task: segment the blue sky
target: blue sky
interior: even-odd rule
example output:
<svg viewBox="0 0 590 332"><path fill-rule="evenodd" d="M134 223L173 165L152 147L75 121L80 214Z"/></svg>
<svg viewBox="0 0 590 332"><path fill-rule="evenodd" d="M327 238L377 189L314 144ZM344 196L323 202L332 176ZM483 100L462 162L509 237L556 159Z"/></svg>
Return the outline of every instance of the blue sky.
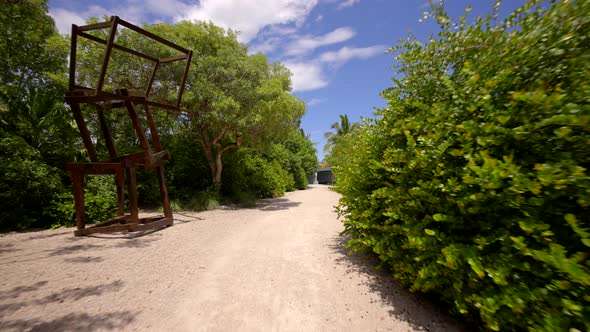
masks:
<svg viewBox="0 0 590 332"><path fill-rule="evenodd" d="M164 22L173 23L184 19L193 20L209 20L220 26L240 31L240 41L248 45L252 52L263 52L273 61L279 61L289 67L293 74L294 94L307 103L307 112L303 119L302 126L306 133L310 134L321 161L325 142L323 134L329 130L332 123L338 121L338 114L347 114L351 121L360 121L361 117L371 117L375 108L384 107L385 103L379 95L381 91L391 86L392 67L395 63L392 54L385 54L386 50L411 33L420 39L425 39L428 35L437 33L437 26L430 20L420 23L424 11L429 9L427 0L194 0L91 0L87 1L49 0L50 13L61 33L68 33L72 24L82 24L91 16L116 15L135 24ZM444 7L454 17L458 17L469 4L474 8L469 17L473 18L491 11L495 0L447 0ZM500 11L501 17L523 4L525 0L505 0Z"/></svg>

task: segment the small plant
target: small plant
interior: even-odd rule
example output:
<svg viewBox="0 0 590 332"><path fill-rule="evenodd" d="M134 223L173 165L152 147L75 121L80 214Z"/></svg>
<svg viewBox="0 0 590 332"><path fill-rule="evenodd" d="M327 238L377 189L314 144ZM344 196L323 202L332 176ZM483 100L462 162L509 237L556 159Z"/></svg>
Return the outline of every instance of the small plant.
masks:
<svg viewBox="0 0 590 332"><path fill-rule="evenodd" d="M215 209L219 207L218 196L213 189L207 191L199 192L195 194L184 202L182 206L184 210L195 211L202 211L211 210Z"/></svg>

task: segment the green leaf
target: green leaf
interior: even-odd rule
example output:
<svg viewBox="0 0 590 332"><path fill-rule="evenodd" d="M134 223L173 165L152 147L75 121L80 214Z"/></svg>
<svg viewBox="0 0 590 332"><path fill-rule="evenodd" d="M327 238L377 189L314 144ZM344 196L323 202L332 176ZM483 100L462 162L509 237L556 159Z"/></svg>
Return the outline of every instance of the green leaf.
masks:
<svg viewBox="0 0 590 332"><path fill-rule="evenodd" d="M445 221L447 218L447 216L442 214L435 214L432 216L435 221Z"/></svg>
<svg viewBox="0 0 590 332"><path fill-rule="evenodd" d="M475 271L479 278L481 278L485 277L485 272L483 266L480 261L476 258L473 258L471 257L467 259L468 264L470 265L473 271Z"/></svg>

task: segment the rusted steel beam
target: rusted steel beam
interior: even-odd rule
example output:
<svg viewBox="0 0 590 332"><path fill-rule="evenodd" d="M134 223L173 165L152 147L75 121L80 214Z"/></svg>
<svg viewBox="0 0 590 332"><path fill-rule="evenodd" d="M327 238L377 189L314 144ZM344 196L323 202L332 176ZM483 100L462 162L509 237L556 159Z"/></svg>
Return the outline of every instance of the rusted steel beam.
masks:
<svg viewBox="0 0 590 332"><path fill-rule="evenodd" d="M120 162L93 162L89 163L66 163L66 169L70 174L78 173L99 175L100 174L116 174L117 171L124 168L124 164Z"/></svg>
<svg viewBox="0 0 590 332"><path fill-rule="evenodd" d="M156 57L155 57L142 53L126 47L113 43L112 46L114 48L145 59L152 61L157 63L160 60ZM101 44L106 45L108 41L92 35L86 33L80 32L79 31L78 35L85 38L90 40Z"/></svg>
<svg viewBox="0 0 590 332"><path fill-rule="evenodd" d="M75 84L76 63L77 41L77 31L78 27L74 24L72 25L71 36L70 61L69 82L69 89L70 91L74 89L76 85Z"/></svg>
<svg viewBox="0 0 590 332"><path fill-rule="evenodd" d="M135 168L126 168L127 185L128 193L129 204L130 218L130 223L138 223L138 202L136 180L136 172Z"/></svg>
<svg viewBox="0 0 590 332"><path fill-rule="evenodd" d="M105 29L111 27L111 21L106 21L108 22L103 22L99 23L80 26L76 29L79 31L87 31L94 30Z"/></svg>
<svg viewBox="0 0 590 332"><path fill-rule="evenodd" d="M143 231L160 228L172 225L173 221L171 217L162 216L139 218L137 223L130 222L131 216L129 215L124 215L102 223L96 224L84 229L75 230L75 236L87 235L97 233L106 233L120 231Z"/></svg>
<svg viewBox="0 0 590 332"><path fill-rule="evenodd" d="M93 144L88 130L80 108L79 104L73 103L69 105L71 109L81 135L82 140L92 162L98 160L95 148Z"/></svg>
<svg viewBox="0 0 590 332"><path fill-rule="evenodd" d="M72 180L72 184L74 193L74 200L76 216L76 224L78 229L84 229L86 221L85 220L84 192L84 174L79 172L75 172L70 174Z"/></svg>
<svg viewBox="0 0 590 332"><path fill-rule="evenodd" d="M159 166L161 167L156 168L160 189L160 192L164 215L172 220L172 211L168 194L163 166Z"/></svg>
<svg viewBox="0 0 590 332"><path fill-rule="evenodd" d="M165 216L158 215L160 216L144 217L139 219L139 224L146 224L163 220L167 218Z"/></svg>
<svg viewBox="0 0 590 332"><path fill-rule="evenodd" d="M111 159L114 159L118 157L117 151L113 141L110 129L108 125L102 108L97 106L97 116L99 120L100 127L103 134L108 152Z"/></svg>
<svg viewBox="0 0 590 332"><path fill-rule="evenodd" d="M106 233L122 231L129 231L133 229L133 224L121 224L117 225L112 225L96 227L91 227L84 229L79 229L74 232L75 236L90 235L90 234L101 233Z"/></svg>
<svg viewBox="0 0 590 332"><path fill-rule="evenodd" d="M127 108L129 116L131 120L137 136L143 149L145 152L147 157L150 159L152 158L152 153L151 148L148 142L138 117L138 115L132 102L129 101L125 101ZM121 92L124 96L128 93L124 88Z"/></svg>
<svg viewBox="0 0 590 332"><path fill-rule="evenodd" d="M183 93L188 75L193 52L189 50L187 62L185 67L181 82L178 94L176 108L179 109L181 104L182 98Z"/></svg>
<svg viewBox="0 0 590 332"><path fill-rule="evenodd" d="M148 31L138 27L130 23L115 16L119 24L124 26L129 29L144 35L161 43L179 51L186 54L187 54L191 51L178 45Z"/></svg>
<svg viewBox="0 0 590 332"><path fill-rule="evenodd" d="M159 63L166 63L178 61L185 60L188 58L188 54L184 54L186 55L181 55L172 57L162 58L159 59Z"/></svg>
<svg viewBox="0 0 590 332"><path fill-rule="evenodd" d="M113 160L114 161L123 161L130 162L128 161L137 162L143 162L146 156L145 151L143 151L134 153L128 155L120 156Z"/></svg>
<svg viewBox="0 0 590 332"><path fill-rule="evenodd" d="M95 95L99 95L102 90L107 70L108 66L111 56L112 48L116 34L118 21L118 17L114 15L111 19L111 28L110 32L109 37L106 44L105 51L103 59L103 63L101 69L97 85Z"/></svg>
<svg viewBox="0 0 590 332"><path fill-rule="evenodd" d="M157 71L159 67L160 62L156 62L150 75L147 87L146 88L145 94L145 98L148 99L154 82Z"/></svg>
<svg viewBox="0 0 590 332"><path fill-rule="evenodd" d="M147 105L162 109L178 111L178 107L174 105L146 100L144 97L128 96L120 96L113 94L103 92L97 96L66 96L65 99L67 103L90 103L110 101L118 100L123 101L128 101L137 104ZM126 106L125 104L117 103L112 103L112 106L105 105L103 109L111 109L120 108Z"/></svg>
<svg viewBox="0 0 590 332"><path fill-rule="evenodd" d="M132 227L132 231L145 231L149 230L162 228L167 226L171 226L173 223L172 217L165 217L158 220L142 223L134 224Z"/></svg>
<svg viewBox="0 0 590 332"><path fill-rule="evenodd" d="M74 84L73 88L68 89L70 90L66 92L66 98L68 98L68 96L87 96L94 92L94 89L87 87L85 87Z"/></svg>
<svg viewBox="0 0 590 332"><path fill-rule="evenodd" d="M117 189L117 204L118 208L117 215L119 216L123 216L125 212L124 205L124 169L122 168L115 171L115 178Z"/></svg>
<svg viewBox="0 0 590 332"><path fill-rule="evenodd" d="M155 124L153 114L149 105L145 105L146 114L147 120L149 126L153 144L156 152L158 152L162 151L162 148L159 136L156 125Z"/></svg>

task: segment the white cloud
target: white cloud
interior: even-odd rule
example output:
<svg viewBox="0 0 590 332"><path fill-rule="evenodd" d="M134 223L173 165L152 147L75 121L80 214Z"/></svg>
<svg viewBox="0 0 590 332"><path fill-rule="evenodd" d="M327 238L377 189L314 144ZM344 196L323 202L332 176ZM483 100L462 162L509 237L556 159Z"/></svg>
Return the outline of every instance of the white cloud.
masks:
<svg viewBox="0 0 590 332"><path fill-rule="evenodd" d="M123 9L117 8L110 9L106 9L102 7L94 5L89 7L82 15L87 19L91 17L97 17L101 22L105 16L109 17L117 14L114 13L119 13L123 11ZM129 21L134 22L138 16L138 12L140 12L140 7L125 7L125 16L121 17L121 18Z"/></svg>
<svg viewBox="0 0 590 332"><path fill-rule="evenodd" d="M57 28L60 33L64 34L68 34L71 32L71 28L72 24L80 25L84 24L86 19L79 15L74 12L69 11L64 9L59 8L54 10L52 9L49 10L49 14L54 20Z"/></svg>
<svg viewBox="0 0 590 332"><path fill-rule="evenodd" d="M240 31L239 40L243 42L247 42L256 36L259 31L267 25L292 23L298 24L302 24L309 13L316 5L319 0L201 0L199 4L187 10L185 14L179 15L174 18L177 20L201 20L210 21L222 27Z"/></svg>
<svg viewBox="0 0 590 332"><path fill-rule="evenodd" d="M336 51L324 52L319 56L320 61L337 65L340 65L350 60L355 58L362 59L366 59L375 56L379 54L383 54L387 49L387 47L383 45L377 45L363 48L351 48L346 46Z"/></svg>
<svg viewBox="0 0 590 332"><path fill-rule="evenodd" d="M113 7L105 8L95 5L84 7L84 10L74 11L62 8L50 8L49 13L53 18L60 33L70 34L71 30L71 24L83 25L90 17L96 17L102 21L104 16L118 15L125 20L135 24L150 23L156 22L148 22L147 17L149 16L161 19L164 18L170 18L180 15L188 9L189 5L180 0L120 0Z"/></svg>
<svg viewBox="0 0 590 332"><path fill-rule="evenodd" d="M50 13L61 33L69 33L73 24L82 25L90 17L97 17L101 20L106 16L122 13L121 18L136 24L154 23L158 20L168 21L186 19L209 20L221 27L241 31L239 41L250 43L250 53L262 52L266 53L273 52L292 72L292 85L294 91L305 91L319 89L327 86L329 82L327 69L339 66L352 59L366 59L385 51L387 47L379 45L363 48L343 47L336 51L325 52L314 58L307 57L318 48L344 42L354 37L356 33L351 27L341 27L322 35L307 35L301 36L297 34L303 23L320 0L140 0L120 0L111 7L87 6L80 10L73 10L76 6L61 8L51 8ZM337 4L339 9L351 6L361 0L325 0ZM311 106L322 101L317 99L313 99L307 104ZM323 15L319 14L313 18L316 22L321 20Z"/></svg>
<svg viewBox="0 0 590 332"><path fill-rule="evenodd" d="M308 53L319 47L333 44L343 42L353 37L355 34L354 30L348 27L341 27L343 28L338 28L322 36L305 36L296 40L287 46L286 51L286 55L300 55Z"/></svg>
<svg viewBox="0 0 590 332"><path fill-rule="evenodd" d="M361 0L345 0L339 4L337 8L340 9L346 8L348 7L352 7L354 4L359 2Z"/></svg>
<svg viewBox="0 0 590 332"><path fill-rule="evenodd" d="M180 1L174 0L144 0L137 5L140 7L144 7L148 11L153 14L168 17L172 17L180 15L190 8L190 5Z"/></svg>
<svg viewBox="0 0 590 332"><path fill-rule="evenodd" d="M323 76L322 70L320 64L316 62L287 62L283 64L293 73L292 79L293 91L303 91L319 89L328 85L327 80Z"/></svg>
<svg viewBox="0 0 590 332"><path fill-rule="evenodd" d="M297 28L291 26L277 25L271 25L267 27L262 31L261 30L262 35L276 35L285 36L294 34L297 32Z"/></svg>
<svg viewBox="0 0 590 332"><path fill-rule="evenodd" d="M276 38L269 38L260 43L256 43L250 46L249 47L249 54L253 54L260 53L266 54L269 53L273 51L277 48L281 41L280 39L275 37Z"/></svg>
<svg viewBox="0 0 590 332"><path fill-rule="evenodd" d="M318 98L312 98L311 100L307 102L307 105L310 106L314 106L318 104L323 102L325 100Z"/></svg>
<svg viewBox="0 0 590 332"><path fill-rule="evenodd" d="M124 3L125 7L119 7L108 9L95 5L88 7L84 12L76 12L60 8L49 10L49 15L53 18L60 33L65 34L69 34L71 31L71 24L84 25L90 17L95 17L102 21L105 16L109 17L115 15L118 13L124 12L126 16L121 16L121 18L132 23L139 24L144 22L140 21L145 17L147 7L137 6L131 6Z"/></svg>

